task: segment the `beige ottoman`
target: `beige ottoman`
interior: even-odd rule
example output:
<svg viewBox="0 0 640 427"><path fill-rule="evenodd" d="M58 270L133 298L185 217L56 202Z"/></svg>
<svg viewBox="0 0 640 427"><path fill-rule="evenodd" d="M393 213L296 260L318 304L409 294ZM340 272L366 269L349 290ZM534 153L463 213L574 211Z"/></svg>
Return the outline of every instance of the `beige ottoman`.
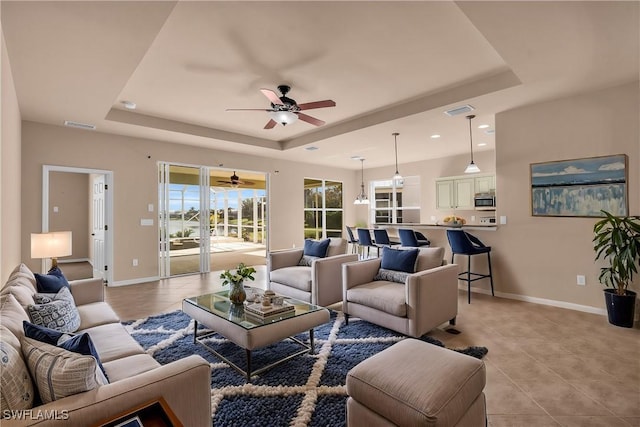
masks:
<svg viewBox="0 0 640 427"><path fill-rule="evenodd" d="M350 370L346 379L346 387L349 397L347 401L347 426L437 426L441 427L458 426L478 427L486 425L486 410L483 390L485 383L485 366L481 360L414 339L406 339L363 361Z"/></svg>

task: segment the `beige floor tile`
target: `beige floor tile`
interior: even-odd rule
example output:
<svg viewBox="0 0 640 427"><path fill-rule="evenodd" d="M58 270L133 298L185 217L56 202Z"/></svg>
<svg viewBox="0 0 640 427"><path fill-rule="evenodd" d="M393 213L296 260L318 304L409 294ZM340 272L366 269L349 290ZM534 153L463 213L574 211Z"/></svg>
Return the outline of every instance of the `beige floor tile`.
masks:
<svg viewBox="0 0 640 427"><path fill-rule="evenodd" d="M488 380L484 392L486 396L487 406L487 413L497 415L541 415L545 414L544 410L531 398L505 377L501 377L497 373L493 375L488 375Z"/></svg>
<svg viewBox="0 0 640 427"><path fill-rule="evenodd" d="M565 427L628 427L628 424L622 418L607 416L555 416L554 419Z"/></svg>
<svg viewBox="0 0 640 427"><path fill-rule="evenodd" d="M547 415L490 415L488 418L490 427L550 427L561 426L553 418Z"/></svg>
<svg viewBox="0 0 640 427"><path fill-rule="evenodd" d="M610 416L614 415L606 408L571 385L563 381L554 382L531 380L515 380L518 386L550 415L583 415Z"/></svg>
<svg viewBox="0 0 640 427"><path fill-rule="evenodd" d="M570 383L590 397L599 402L606 407L617 416L626 417L640 417L640 391L638 387L634 387L622 382L616 381L595 381L587 379L570 381Z"/></svg>
<svg viewBox="0 0 640 427"><path fill-rule="evenodd" d="M622 418L629 426L636 427L640 427L640 417L626 417Z"/></svg>

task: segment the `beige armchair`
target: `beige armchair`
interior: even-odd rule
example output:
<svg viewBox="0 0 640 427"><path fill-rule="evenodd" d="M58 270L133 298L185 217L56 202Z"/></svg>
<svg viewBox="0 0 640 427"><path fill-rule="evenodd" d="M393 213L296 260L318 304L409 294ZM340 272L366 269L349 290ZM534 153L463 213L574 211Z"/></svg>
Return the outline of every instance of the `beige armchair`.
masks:
<svg viewBox="0 0 640 427"><path fill-rule="evenodd" d="M342 284L341 267L343 263L357 261L359 255L353 254L345 254L347 247L346 240L339 238L332 238L328 249L326 258L317 258L312 262L310 267L297 265L303 256L303 248L274 251L269 252L268 257L269 281L268 288L279 294L288 296L317 305L326 306L339 302L342 298Z"/></svg>
<svg viewBox="0 0 640 427"><path fill-rule="evenodd" d="M347 324L350 315L413 337L420 337L432 329L447 321L454 326L458 308L458 284L457 280L458 266L454 264L444 265L444 248L435 247L433 248L421 248L417 260L417 272L407 275L405 283L374 279L381 265L381 259L377 258L345 264L342 266L343 286L342 306Z"/></svg>

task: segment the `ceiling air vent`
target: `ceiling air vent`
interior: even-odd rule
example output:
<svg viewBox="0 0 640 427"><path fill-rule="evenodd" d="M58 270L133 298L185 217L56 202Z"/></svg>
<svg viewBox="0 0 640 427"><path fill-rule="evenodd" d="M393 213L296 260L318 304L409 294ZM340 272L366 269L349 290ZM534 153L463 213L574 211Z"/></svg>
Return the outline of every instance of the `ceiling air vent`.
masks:
<svg viewBox="0 0 640 427"><path fill-rule="evenodd" d="M486 129L484 134L491 135L495 134L495 130L493 129Z"/></svg>
<svg viewBox="0 0 640 427"><path fill-rule="evenodd" d="M95 130L96 126L94 125L77 122L66 120L65 119L64 124L65 126L83 129L88 130Z"/></svg>
<svg viewBox="0 0 640 427"><path fill-rule="evenodd" d="M467 104L462 106L451 109L444 112L446 115L451 116L455 116L468 113L474 110L474 106L473 108L472 106Z"/></svg>

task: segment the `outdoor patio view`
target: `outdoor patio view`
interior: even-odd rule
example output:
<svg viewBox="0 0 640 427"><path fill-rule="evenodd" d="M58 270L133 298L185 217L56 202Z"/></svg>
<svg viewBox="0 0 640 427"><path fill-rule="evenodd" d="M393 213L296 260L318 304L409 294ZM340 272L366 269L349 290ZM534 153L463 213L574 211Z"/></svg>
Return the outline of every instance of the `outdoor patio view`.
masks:
<svg viewBox="0 0 640 427"><path fill-rule="evenodd" d="M342 237L343 221L343 191L341 182L320 180L315 179L305 178L304 183L304 213L305 217L304 230L304 238L320 239L327 237Z"/></svg>

